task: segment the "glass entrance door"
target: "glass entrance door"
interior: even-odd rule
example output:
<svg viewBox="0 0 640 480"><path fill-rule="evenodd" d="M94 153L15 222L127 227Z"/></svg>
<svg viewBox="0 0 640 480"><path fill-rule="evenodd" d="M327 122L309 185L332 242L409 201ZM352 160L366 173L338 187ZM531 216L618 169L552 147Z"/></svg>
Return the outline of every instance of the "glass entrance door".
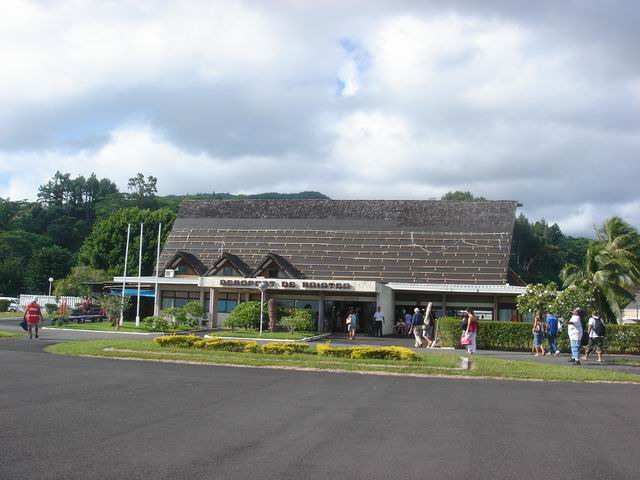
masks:
<svg viewBox="0 0 640 480"><path fill-rule="evenodd" d="M362 334L367 334L372 335L373 331L373 315L375 311L375 302L330 301L325 301L325 309L327 321L325 327L326 330L336 333L347 333L346 320L350 309L358 314L358 322L357 333Z"/></svg>

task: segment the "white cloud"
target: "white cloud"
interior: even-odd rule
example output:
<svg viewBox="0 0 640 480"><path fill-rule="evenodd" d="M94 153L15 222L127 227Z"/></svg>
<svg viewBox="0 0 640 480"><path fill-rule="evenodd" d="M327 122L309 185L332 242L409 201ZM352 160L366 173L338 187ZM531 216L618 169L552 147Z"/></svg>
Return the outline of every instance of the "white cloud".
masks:
<svg viewBox="0 0 640 480"><path fill-rule="evenodd" d="M628 54L635 28L616 38L622 28L616 13L603 5L596 30L609 29L605 42L592 39L593 25L565 21L574 14L553 2L554 15L548 18L545 2L533 2L526 11L488 2L450 2L451 8L411 1L350 2L316 2L302 5L295 2L128 0L99 3L86 0L51 2L6 0L0 20L0 196L35 198L36 186L47 181L56 170L86 175L94 171L125 188L127 179L138 171L158 177L161 194L217 190L238 192L318 190L336 198L433 198L449 190L470 190L485 197L522 200L529 216L558 222L569 233L588 233L608 215L619 214L639 223L636 178L640 178L640 68Z"/></svg>
<svg viewBox="0 0 640 480"><path fill-rule="evenodd" d="M246 72L270 65L280 48L276 24L257 8L249 8L239 1L201 1L179 2L122 0L111 2L77 1L56 3L55 7L42 1L5 0L0 18L0 63L3 73L0 77L0 98L13 101L40 101L44 99L78 95L88 90L104 87L119 88L144 85L149 82L158 85L176 85L193 78L211 81L237 74L238 68Z"/></svg>

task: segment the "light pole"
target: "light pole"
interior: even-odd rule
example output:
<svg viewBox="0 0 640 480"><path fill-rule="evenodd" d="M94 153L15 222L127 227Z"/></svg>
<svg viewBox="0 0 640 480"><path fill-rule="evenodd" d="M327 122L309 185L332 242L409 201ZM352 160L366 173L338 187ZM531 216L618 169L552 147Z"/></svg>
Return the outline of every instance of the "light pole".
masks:
<svg viewBox="0 0 640 480"><path fill-rule="evenodd" d="M49 284L49 289L48 296L51 296L52 284L52 283L54 279L51 277L48 278Z"/></svg>
<svg viewBox="0 0 640 480"><path fill-rule="evenodd" d="M262 337L263 329L263 315L264 299L265 293L268 287L268 283L264 281L260 283L259 282L258 287L261 293L261 298L260 319L260 331L259 336Z"/></svg>

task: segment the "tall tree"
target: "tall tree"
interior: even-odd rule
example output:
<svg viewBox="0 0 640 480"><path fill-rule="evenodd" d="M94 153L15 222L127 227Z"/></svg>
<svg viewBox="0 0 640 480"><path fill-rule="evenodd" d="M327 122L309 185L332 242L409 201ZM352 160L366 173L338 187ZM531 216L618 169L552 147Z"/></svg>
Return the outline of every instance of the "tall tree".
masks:
<svg viewBox="0 0 640 480"><path fill-rule="evenodd" d="M151 206L157 190L156 186L157 182L157 178L152 176L147 176L146 181L143 173L138 173L135 177L131 177L128 182L128 188L133 191L131 198L135 200L138 207L142 208L146 206Z"/></svg>
<svg viewBox="0 0 640 480"><path fill-rule="evenodd" d="M74 262L74 256L70 251L58 246L54 245L36 250L31 257L27 266L25 278L25 286L29 291L29 293L38 293L43 294L48 292L49 284L48 278L60 279L67 276Z"/></svg>
<svg viewBox="0 0 640 480"><path fill-rule="evenodd" d="M157 223L163 223L163 242L168 234L175 219L175 214L167 209L153 210L133 208L128 208L113 212L110 216L96 224L91 232L87 237L80 251L79 260L81 264L106 271L111 275L121 275L123 270L125 253L127 224L131 224L131 237L129 261L127 268L129 273L137 273L137 256L139 241L139 223L145 223L143 246L143 274L151 274L155 263L157 240Z"/></svg>
<svg viewBox="0 0 640 480"><path fill-rule="evenodd" d="M609 321L622 321L622 310L635 298L634 291L640 284L640 236L637 230L618 217L611 217L597 232L598 238L590 243L587 249L584 265L567 264L562 270L561 277L565 286L573 285L585 281L591 281L595 288L596 304L601 314Z"/></svg>
<svg viewBox="0 0 640 480"><path fill-rule="evenodd" d="M467 191L449 191L441 197L441 200L458 201L483 201L487 199L481 196L475 197L471 192Z"/></svg>

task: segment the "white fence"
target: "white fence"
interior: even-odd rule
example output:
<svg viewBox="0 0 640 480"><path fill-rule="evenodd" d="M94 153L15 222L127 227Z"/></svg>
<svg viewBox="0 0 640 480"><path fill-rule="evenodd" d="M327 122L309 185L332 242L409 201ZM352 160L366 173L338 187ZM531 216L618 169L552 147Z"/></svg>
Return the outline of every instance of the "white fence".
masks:
<svg viewBox="0 0 640 480"><path fill-rule="evenodd" d="M39 295L35 295L21 294L19 297L19 306L25 307L32 302L34 298L38 298L38 303L41 307L49 303L53 304L57 304L59 306L64 302L66 302L68 308L73 308L82 301L82 297L64 296L58 298L57 300L55 296Z"/></svg>

